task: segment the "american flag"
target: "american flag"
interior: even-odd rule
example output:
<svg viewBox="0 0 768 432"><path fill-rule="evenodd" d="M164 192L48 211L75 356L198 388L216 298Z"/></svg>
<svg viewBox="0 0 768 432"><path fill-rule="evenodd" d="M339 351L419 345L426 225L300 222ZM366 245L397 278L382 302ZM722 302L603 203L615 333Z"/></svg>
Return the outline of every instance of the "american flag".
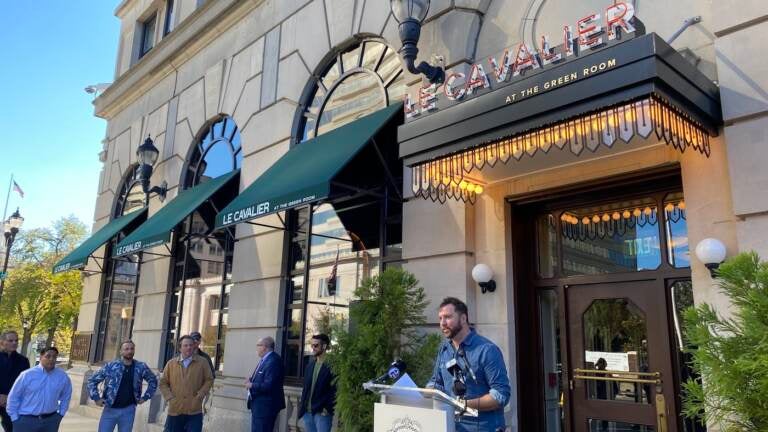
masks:
<svg viewBox="0 0 768 432"><path fill-rule="evenodd" d="M337 274L337 270L339 258L339 249L337 246L337 254L327 282L328 294L330 296L336 296L336 290L337 282L336 284Z"/></svg>
<svg viewBox="0 0 768 432"><path fill-rule="evenodd" d="M13 184L13 190L19 194L21 198L24 198L24 192L16 182L14 179Z"/></svg>

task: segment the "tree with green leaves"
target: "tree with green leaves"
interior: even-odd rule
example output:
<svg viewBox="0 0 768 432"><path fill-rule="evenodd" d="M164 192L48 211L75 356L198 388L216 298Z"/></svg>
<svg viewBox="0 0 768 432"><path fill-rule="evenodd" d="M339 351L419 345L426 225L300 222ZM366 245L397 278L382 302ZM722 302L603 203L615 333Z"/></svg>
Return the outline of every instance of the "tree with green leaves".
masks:
<svg viewBox="0 0 768 432"><path fill-rule="evenodd" d="M424 385L431 374L440 338L435 334L426 334L421 330L426 322L424 311L428 304L424 291L411 273L397 268L389 268L377 276L363 281L362 285L355 290L355 296L358 300L350 306L348 330L337 325L333 332L335 342L327 357L337 378L337 408L340 430L357 432L370 431L373 427L373 409L377 396L363 389L362 384L382 374L394 359L401 358L406 362L408 372L417 384Z"/></svg>
<svg viewBox="0 0 768 432"><path fill-rule="evenodd" d="M704 304L688 309L685 314L686 332L688 337L693 369L704 380L688 380L684 385L684 415L690 418L702 418L709 424L717 424L723 432L768 432L768 263L761 262L756 253L743 253L719 266L717 280L722 291L731 300L732 314L726 317L709 304Z"/></svg>
<svg viewBox="0 0 768 432"><path fill-rule="evenodd" d="M68 333L78 313L82 289L82 281L79 272L65 272L53 275L51 271L52 267L83 240L87 233L87 229L83 223L72 216L55 221L51 228L43 228L21 231L11 253L15 263L14 269L9 272L6 282L6 289L0 307L0 323L5 327L17 328L22 336L22 353L26 351L33 335L46 332L46 342L49 346L56 339L56 334L61 330Z"/></svg>

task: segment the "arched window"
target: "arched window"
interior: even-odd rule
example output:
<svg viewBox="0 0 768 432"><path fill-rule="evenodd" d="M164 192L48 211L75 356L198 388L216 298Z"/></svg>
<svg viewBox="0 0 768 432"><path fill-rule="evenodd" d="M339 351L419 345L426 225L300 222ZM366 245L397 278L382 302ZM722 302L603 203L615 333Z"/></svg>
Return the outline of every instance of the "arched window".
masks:
<svg viewBox="0 0 768 432"><path fill-rule="evenodd" d="M400 244L402 207L399 202L380 197L395 197L391 184L382 178L361 178L359 186L376 192L370 196L340 202L332 201L288 211L288 259L285 274L287 283L282 344L288 380L299 380L311 352L309 344L313 334L328 333L333 322L345 322L354 290L364 278L375 276L384 265L401 260ZM304 141L323 134L402 100L406 89L400 60L396 51L379 40L367 40L329 56L327 62L307 85L298 116L296 145L312 145ZM392 173L402 185L402 169ZM382 147L396 148L395 142L381 142ZM391 140L395 140L394 130L390 133Z"/></svg>
<svg viewBox="0 0 768 432"><path fill-rule="evenodd" d="M134 254L119 258L107 258L104 267L106 271L106 276L103 280L99 306L99 314L95 361L109 361L117 357L120 343L131 336L133 322L134 300L137 287L140 255ZM122 182L112 216L114 219L144 208L144 194L141 187L138 166L133 166ZM105 257L111 257L114 245L125 237L121 232L107 243Z"/></svg>
<svg viewBox="0 0 768 432"><path fill-rule="evenodd" d="M304 102L301 106L301 119L297 136L302 141L315 137L376 111L392 103L401 101L406 91L404 76L397 51L378 40L368 40L334 55L320 70L319 78L313 80L308 84L305 94Z"/></svg>
<svg viewBox="0 0 768 432"><path fill-rule="evenodd" d="M215 213L238 194L236 184L234 190L222 189L183 221L176 237L173 250L174 258L166 352L166 361L175 354L175 344L180 336L198 331L202 336L200 348L211 356L216 370L222 370L224 347L228 316L228 302L231 285L231 270L234 245L233 229L213 231ZM201 134L190 154L182 182L184 188L188 189L241 168L242 156L239 131L232 117L224 116L210 124Z"/></svg>

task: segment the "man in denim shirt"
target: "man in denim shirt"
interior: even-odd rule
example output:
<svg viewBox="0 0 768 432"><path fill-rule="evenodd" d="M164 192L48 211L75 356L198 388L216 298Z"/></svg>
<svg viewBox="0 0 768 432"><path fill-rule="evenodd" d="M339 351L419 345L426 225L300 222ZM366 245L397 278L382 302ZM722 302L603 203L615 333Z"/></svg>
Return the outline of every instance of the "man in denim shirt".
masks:
<svg viewBox="0 0 768 432"><path fill-rule="evenodd" d="M505 427L504 408L509 401L511 390L503 356L499 348L491 341L479 335L469 326L467 305L457 298L447 297L440 304L438 316L442 333L448 338L440 345L432 377L426 386L440 390L455 398L454 387L454 376L449 372L447 364L454 360L465 376L467 406L479 410L479 417L475 418L462 416L456 426L456 432L486 431L490 432L503 431Z"/></svg>

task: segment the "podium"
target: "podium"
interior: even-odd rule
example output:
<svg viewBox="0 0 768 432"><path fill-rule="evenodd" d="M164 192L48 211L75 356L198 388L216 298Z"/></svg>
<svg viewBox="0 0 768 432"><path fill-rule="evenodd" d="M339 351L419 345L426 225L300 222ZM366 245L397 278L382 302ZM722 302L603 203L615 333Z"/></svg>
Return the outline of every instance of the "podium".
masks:
<svg viewBox="0 0 768 432"><path fill-rule="evenodd" d="M478 413L476 409L466 407L464 401L449 396L440 390L414 387L402 387L380 384L375 384L370 382L363 385L365 389L380 395L381 401L375 404L374 411L374 432L411 431L438 431L455 432L455 416L461 415L472 417L477 417Z"/></svg>

